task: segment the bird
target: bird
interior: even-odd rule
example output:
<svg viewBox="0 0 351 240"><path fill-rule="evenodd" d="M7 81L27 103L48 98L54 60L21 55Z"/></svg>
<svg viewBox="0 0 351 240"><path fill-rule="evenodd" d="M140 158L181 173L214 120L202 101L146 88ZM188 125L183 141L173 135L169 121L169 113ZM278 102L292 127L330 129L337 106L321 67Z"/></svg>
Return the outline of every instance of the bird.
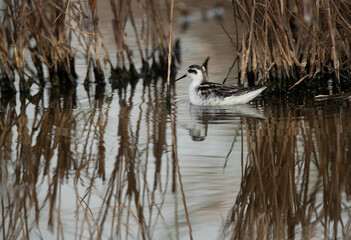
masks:
<svg viewBox="0 0 351 240"><path fill-rule="evenodd" d="M210 82L207 73L205 66L192 65L187 68L187 73L174 81L178 81L186 77L190 77L192 79L192 83L189 86L189 96L191 104L198 105L224 105L245 104L253 99L266 89L266 86L243 87L239 87L232 85Z"/></svg>

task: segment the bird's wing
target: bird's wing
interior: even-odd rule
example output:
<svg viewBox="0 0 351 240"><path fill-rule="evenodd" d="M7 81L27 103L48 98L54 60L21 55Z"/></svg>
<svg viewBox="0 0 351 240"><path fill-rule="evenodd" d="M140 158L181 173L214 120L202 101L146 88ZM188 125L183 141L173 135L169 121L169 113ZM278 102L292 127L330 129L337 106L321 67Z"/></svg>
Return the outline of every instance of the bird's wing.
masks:
<svg viewBox="0 0 351 240"><path fill-rule="evenodd" d="M262 87L263 86L257 86L245 88L241 88L236 86L231 85L227 85L218 83L207 82L202 84L197 88L203 93L201 94L207 97L210 95L224 98L232 96L239 96L247 93L251 91L256 90Z"/></svg>

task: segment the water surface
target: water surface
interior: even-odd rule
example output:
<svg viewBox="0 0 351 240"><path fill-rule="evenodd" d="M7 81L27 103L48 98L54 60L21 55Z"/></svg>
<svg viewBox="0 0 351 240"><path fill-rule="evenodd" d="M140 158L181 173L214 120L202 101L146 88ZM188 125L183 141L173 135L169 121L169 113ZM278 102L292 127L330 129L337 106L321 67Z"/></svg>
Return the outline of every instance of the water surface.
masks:
<svg viewBox="0 0 351 240"><path fill-rule="evenodd" d="M184 80L172 88L170 108L165 101L166 83L161 79L144 85L141 79L135 88L115 89L108 83L105 88L92 87L85 89L82 84L83 79L79 79L78 88L63 93L49 87L37 95L33 92L31 97L18 94L14 100L2 97L0 110L1 218L0 232L3 239L190 239L345 239L350 238L351 148L351 108L349 100L319 101L303 99L271 98L259 99L249 104L224 107L202 107L190 105L187 94L188 80ZM215 18L204 21L198 20L190 24L184 33L180 25L175 30L175 35L181 36L183 53L182 64L179 71L184 72L189 64L201 64L210 55L209 77L218 83L224 78L233 60L234 48ZM224 20L230 30L230 11L224 11ZM211 10L214 6L204 4L205 10ZM77 69L85 69L83 59ZM235 83L235 73L227 81Z"/></svg>

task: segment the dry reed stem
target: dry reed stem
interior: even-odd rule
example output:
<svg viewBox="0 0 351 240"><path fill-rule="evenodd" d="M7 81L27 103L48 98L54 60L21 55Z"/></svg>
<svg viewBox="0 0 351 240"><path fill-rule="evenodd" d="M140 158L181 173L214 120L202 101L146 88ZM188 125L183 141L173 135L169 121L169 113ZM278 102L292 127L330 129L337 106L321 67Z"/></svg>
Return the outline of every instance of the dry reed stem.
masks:
<svg viewBox="0 0 351 240"><path fill-rule="evenodd" d="M175 165L178 176L178 179L182 196L183 205L187 223L189 231L189 237L191 240L193 239L192 234L192 229L188 212L188 208L187 207L185 194L184 192L182 178L179 165L177 149L177 146L175 134L175 125L173 119L171 119L171 123L172 139L174 155Z"/></svg>
<svg viewBox="0 0 351 240"><path fill-rule="evenodd" d="M301 83L305 78L309 77L309 75L306 75L303 77L295 83L293 83L295 84L288 89L289 90L290 90L296 86L297 85Z"/></svg>
<svg viewBox="0 0 351 240"><path fill-rule="evenodd" d="M246 49L246 44L243 38L243 51L241 68L241 72L240 83L243 84L244 82L244 78L246 73L246 69L248 64L250 52L251 50L251 46L253 35L254 34L253 31L254 20L255 16L256 2L257 1L253 0L253 5L251 10L250 29L248 42L248 46Z"/></svg>
<svg viewBox="0 0 351 240"><path fill-rule="evenodd" d="M130 11L130 18L133 29L135 33L137 43L140 56L142 60L145 59L143 52L143 50L141 46L139 34L134 20L133 11ZM129 8L132 9L131 6L131 1L127 2L129 3Z"/></svg>
<svg viewBox="0 0 351 240"><path fill-rule="evenodd" d="M331 10L330 9L329 1L325 0L324 3L326 6L327 16L327 20L329 31L331 41L332 45L332 50L331 48L334 65L334 67L336 74L336 78L338 82L340 82L339 69L339 62L338 57L336 51L335 32L336 31L333 23L332 22Z"/></svg>
<svg viewBox="0 0 351 240"><path fill-rule="evenodd" d="M170 80L171 70L172 52L172 30L173 18L173 14L174 0L172 0L171 3L170 17L169 30L169 37L168 54L168 61L167 78L167 82L168 88L170 85Z"/></svg>

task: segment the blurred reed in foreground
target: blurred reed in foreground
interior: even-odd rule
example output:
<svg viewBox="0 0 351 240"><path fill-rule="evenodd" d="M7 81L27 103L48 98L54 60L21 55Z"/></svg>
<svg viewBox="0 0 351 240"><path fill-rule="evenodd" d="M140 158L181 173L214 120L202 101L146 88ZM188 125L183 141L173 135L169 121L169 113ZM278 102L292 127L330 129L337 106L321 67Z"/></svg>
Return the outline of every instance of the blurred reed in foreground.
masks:
<svg viewBox="0 0 351 240"><path fill-rule="evenodd" d="M239 78L242 85L247 77L250 84L262 79L268 80L269 91L278 92L285 92L292 89L298 92L317 92L327 87L327 82L331 77L335 91L345 91L351 89L350 77L351 73L351 55L350 51L351 45L351 3L345 0L339 1L325 0L319 1L313 0L309 1L299 0L295 1L287 0L280 1L256 0L233 0L233 8L235 19L235 27L241 22L246 30L241 34L236 30L238 56L232 66L238 61Z"/></svg>
<svg viewBox="0 0 351 240"><path fill-rule="evenodd" d="M350 148L351 136L351 126L347 124L351 119L351 115L343 113L343 107L327 106L324 111L320 111L318 107L297 109L289 112L282 118L284 111L276 110L268 121L261 121L254 119L248 119L244 123L246 130L247 149L248 154L243 171L241 187L234 205L224 224L222 238L239 239L312 239L316 236L322 236L326 239L350 239L351 209L350 199L351 195L351 152ZM304 118L299 114L303 111Z"/></svg>

